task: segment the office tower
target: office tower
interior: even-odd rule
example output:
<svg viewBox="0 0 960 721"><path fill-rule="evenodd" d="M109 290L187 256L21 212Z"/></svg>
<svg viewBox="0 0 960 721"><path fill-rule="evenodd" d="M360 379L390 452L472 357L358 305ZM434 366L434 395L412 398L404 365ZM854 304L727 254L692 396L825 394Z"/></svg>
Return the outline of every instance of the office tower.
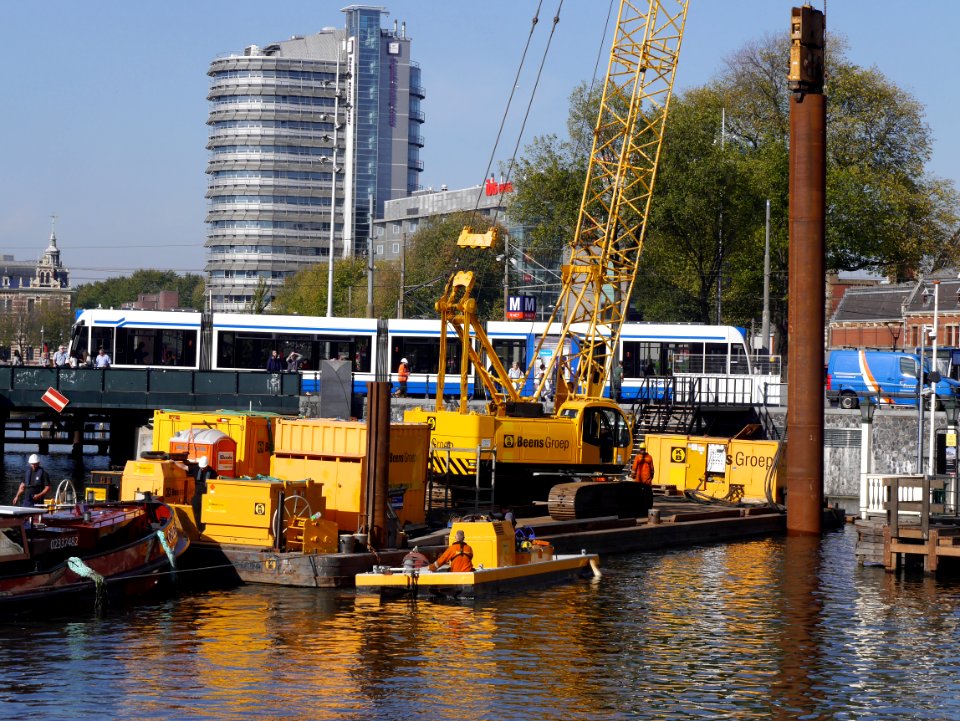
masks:
<svg viewBox="0 0 960 721"><path fill-rule="evenodd" d="M367 254L371 217L381 213L384 201L408 195L419 188L423 88L418 66L410 60L410 42L405 25L381 28L387 10L371 6L351 6L345 9L346 25L260 47L252 44L241 53L218 58L209 65L210 87L207 241L208 294L213 311L249 311L258 288L269 297L286 279L309 264L327 261L332 246L335 257Z"/></svg>

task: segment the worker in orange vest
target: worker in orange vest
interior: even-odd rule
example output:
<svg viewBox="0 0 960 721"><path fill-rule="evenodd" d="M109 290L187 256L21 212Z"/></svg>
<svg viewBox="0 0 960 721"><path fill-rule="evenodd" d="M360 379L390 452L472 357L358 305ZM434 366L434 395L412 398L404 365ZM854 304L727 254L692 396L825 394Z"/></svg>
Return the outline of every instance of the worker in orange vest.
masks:
<svg viewBox="0 0 960 721"><path fill-rule="evenodd" d="M634 480L647 485L651 485L655 474L654 464L652 456L646 452L645 442L641 442L638 447L638 450L633 462L632 469L632 476Z"/></svg>
<svg viewBox="0 0 960 721"><path fill-rule="evenodd" d="M435 571L449 561L450 565L451 572L468 572L473 571L473 563L472 565L473 552L472 548L465 542L465 536L463 530L457 530L455 537L455 541L438 557L436 561L428 566L429 570Z"/></svg>
<svg viewBox="0 0 960 721"><path fill-rule="evenodd" d="M399 386L396 395L399 397L407 397L407 387L409 375L409 367L407 358L402 358L398 367L397 374Z"/></svg>

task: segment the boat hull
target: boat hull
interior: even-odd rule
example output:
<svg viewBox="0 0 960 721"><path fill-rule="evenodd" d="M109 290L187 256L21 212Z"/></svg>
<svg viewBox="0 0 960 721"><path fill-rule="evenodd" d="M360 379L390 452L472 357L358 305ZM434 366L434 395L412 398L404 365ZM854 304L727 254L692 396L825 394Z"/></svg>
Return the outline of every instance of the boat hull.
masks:
<svg viewBox="0 0 960 721"><path fill-rule="evenodd" d="M190 552L190 565L204 568L219 568L225 581L298 587L327 588L353 588L356 576L376 564L399 565L409 549L385 550L376 553L322 553L278 552L272 549L236 545L195 543Z"/></svg>
<svg viewBox="0 0 960 721"><path fill-rule="evenodd" d="M119 546L93 550L73 557L74 563L78 558L81 563L73 566L66 560L40 571L0 575L0 608L20 610L48 606L54 603L64 609L64 601L69 600L78 607L145 594L152 591L173 578L170 554L175 560L183 555L189 546L189 538L179 527L172 512L167 512L152 526L146 525L141 536ZM94 573L102 579L101 589L92 577Z"/></svg>
<svg viewBox="0 0 960 721"><path fill-rule="evenodd" d="M379 569L356 575L357 593L378 593L383 597L423 597L478 598L494 596L522 589L584 578L599 577L599 558L593 554L556 556L551 559L533 563L485 569L478 569L471 572L431 572L424 569Z"/></svg>

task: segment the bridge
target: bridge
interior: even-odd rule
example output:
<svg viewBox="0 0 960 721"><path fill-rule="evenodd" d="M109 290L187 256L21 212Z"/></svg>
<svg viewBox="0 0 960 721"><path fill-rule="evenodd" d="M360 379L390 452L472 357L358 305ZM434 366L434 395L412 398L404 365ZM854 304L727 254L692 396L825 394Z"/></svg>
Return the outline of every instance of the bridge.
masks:
<svg viewBox="0 0 960 721"><path fill-rule="evenodd" d="M0 367L0 455L6 442L17 442L17 432L8 432L8 422L12 416L30 419L38 424L53 424L73 440L74 453L82 452L85 430L93 424L108 423L110 452L119 459L134 446L136 429L151 420L154 410L162 408L202 411L228 409L298 415L303 384L300 374L274 374L265 372L207 371L156 368L134 369L65 369L30 367ZM52 387L70 401L60 414L42 400L44 393Z"/></svg>

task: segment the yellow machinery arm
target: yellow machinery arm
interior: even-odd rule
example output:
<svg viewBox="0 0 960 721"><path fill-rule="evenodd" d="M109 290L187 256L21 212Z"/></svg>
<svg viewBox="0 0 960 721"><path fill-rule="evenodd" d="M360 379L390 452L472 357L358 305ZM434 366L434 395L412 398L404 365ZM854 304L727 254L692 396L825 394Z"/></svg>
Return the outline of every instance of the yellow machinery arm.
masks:
<svg viewBox="0 0 960 721"><path fill-rule="evenodd" d="M596 126L570 262L563 269L563 285L559 301L544 336L550 333L549 325L561 322L560 349L568 338L577 340L579 362L572 398L600 398L626 316L639 264L689 0L622 0ZM554 354L545 377L550 377L558 354ZM539 346L531 364L539 357Z"/></svg>
<svg viewBox="0 0 960 721"><path fill-rule="evenodd" d="M446 359L446 327L451 327L456 331L461 347L461 364L460 373L461 387L459 412L465 415L468 411L468 381L471 362L476 369L477 375L489 394L496 415L503 415L506 400L519 401L519 395L488 338L482 324L476 315L476 300L471 296L476 279L472 271L456 271L447 282L443 294L436 304L436 309L440 314L441 326L439 358ZM497 239L497 229L493 228L485 233L476 233L465 227L458 240L458 246L489 249ZM443 410L443 392L445 376L445 364L441 362L438 369L436 411ZM486 354L493 372L485 368L480 354L470 341L471 333L476 337L482 351Z"/></svg>

